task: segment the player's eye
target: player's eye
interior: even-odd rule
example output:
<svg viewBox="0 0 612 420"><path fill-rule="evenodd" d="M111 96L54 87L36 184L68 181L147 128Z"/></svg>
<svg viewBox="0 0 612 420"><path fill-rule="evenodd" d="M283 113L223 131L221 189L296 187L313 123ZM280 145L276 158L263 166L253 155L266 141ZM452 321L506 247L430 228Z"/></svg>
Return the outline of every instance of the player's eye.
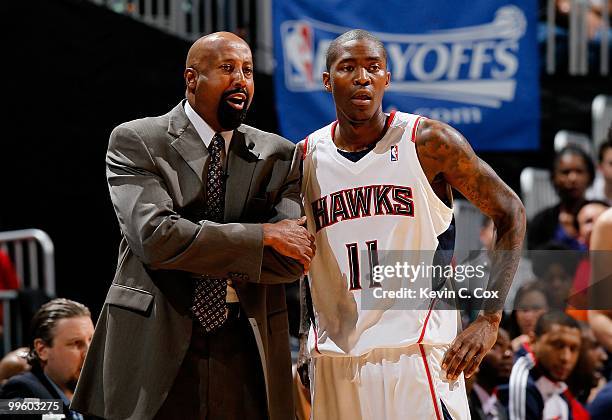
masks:
<svg viewBox="0 0 612 420"><path fill-rule="evenodd" d="M370 70L371 72L375 72L379 70L380 70L380 65L378 64L373 64L371 65L370 66Z"/></svg>
<svg viewBox="0 0 612 420"><path fill-rule="evenodd" d="M230 64L223 64L219 67L224 71L226 72L230 72L234 69L233 68Z"/></svg>
<svg viewBox="0 0 612 420"><path fill-rule="evenodd" d="M350 65L345 65L341 67L341 70L348 72L350 72L354 70L354 66Z"/></svg>
<svg viewBox="0 0 612 420"><path fill-rule="evenodd" d="M247 67L243 69L243 73L247 76L249 76L253 74L253 69L249 67Z"/></svg>

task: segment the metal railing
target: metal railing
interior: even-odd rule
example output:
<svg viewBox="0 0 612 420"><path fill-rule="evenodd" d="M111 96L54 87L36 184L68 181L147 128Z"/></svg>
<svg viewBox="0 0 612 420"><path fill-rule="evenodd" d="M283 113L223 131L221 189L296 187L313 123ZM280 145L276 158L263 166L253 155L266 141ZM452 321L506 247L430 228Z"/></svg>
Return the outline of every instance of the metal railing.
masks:
<svg viewBox="0 0 612 420"><path fill-rule="evenodd" d="M589 73L589 39L587 17L591 5L589 0L570 0L568 35L568 72L572 75L584 75ZM554 74L556 67L556 30L557 0L548 0L546 14L547 18L546 45L546 70L548 74ZM602 22L599 55L599 69L591 69L595 72L599 71L600 75L604 76L609 74L610 57L609 20L609 9L608 0L603 0L601 4L601 14Z"/></svg>
<svg viewBox="0 0 612 420"><path fill-rule="evenodd" d="M217 31L228 31L238 34L252 46L258 71L267 74L272 74L273 68L272 0L90 0L95 4L103 6L120 14L124 14L169 33L189 41L193 41L202 36Z"/></svg>
<svg viewBox="0 0 612 420"><path fill-rule="evenodd" d="M44 289L47 295L51 296L55 296L55 281L54 248L51 238L44 231L37 229L25 229L12 231L0 232L0 250L11 256L16 271L19 278L22 282L21 287L25 287L33 289ZM38 245L42 251L41 260L39 260ZM39 280L42 278L43 282L42 288ZM40 261L43 266L41 271L40 265Z"/></svg>
<svg viewBox="0 0 612 420"><path fill-rule="evenodd" d="M48 296L55 296L55 282L54 249L53 243L48 234L41 230L35 229L25 229L12 231L0 232L0 251L10 256L20 283L20 288L39 289L43 288ZM18 311L11 311L12 303L18 298L18 292L14 290L1 290L0 299L2 303L3 319L3 343L5 352L10 351L12 342L22 343L22 321ZM13 324L11 316L12 312L18 314ZM12 340L13 326L15 331L15 340ZM40 265L42 262L42 270Z"/></svg>

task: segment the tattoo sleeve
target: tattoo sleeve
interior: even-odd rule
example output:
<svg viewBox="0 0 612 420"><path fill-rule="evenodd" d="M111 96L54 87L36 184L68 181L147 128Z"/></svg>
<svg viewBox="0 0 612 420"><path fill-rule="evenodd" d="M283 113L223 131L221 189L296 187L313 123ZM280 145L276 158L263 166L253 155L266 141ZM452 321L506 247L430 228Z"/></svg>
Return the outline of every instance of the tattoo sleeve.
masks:
<svg viewBox="0 0 612 420"><path fill-rule="evenodd" d="M492 263L488 285L488 290L499 291L497 299L487 299L483 309L486 315L501 311L520 259L526 224L524 207L518 197L499 177L490 166L476 155L467 141L460 133L444 123L432 120L425 120L419 127L416 142L419 159L430 183L437 175L442 174L446 182L456 189L483 213L492 219L496 228L496 237L491 258Z"/></svg>

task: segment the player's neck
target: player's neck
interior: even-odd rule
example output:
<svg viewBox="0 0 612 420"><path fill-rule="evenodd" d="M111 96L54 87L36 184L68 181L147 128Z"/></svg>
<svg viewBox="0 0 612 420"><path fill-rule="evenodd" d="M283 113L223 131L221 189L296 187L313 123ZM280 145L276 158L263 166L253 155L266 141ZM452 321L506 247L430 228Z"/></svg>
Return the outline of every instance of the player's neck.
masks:
<svg viewBox="0 0 612 420"><path fill-rule="evenodd" d="M369 121L362 123L356 123L340 117L333 133L333 140L336 146L344 151L354 152L366 149L370 145L380 140L386 132L387 126L387 115L382 112L376 113Z"/></svg>

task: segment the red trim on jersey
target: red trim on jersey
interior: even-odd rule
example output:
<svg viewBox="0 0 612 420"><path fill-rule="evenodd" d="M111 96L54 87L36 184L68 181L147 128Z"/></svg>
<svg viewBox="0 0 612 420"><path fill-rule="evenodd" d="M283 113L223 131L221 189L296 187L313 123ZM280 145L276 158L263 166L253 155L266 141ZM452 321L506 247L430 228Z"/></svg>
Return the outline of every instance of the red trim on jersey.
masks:
<svg viewBox="0 0 612 420"><path fill-rule="evenodd" d="M432 398L432 402L434 406L437 420L441 420L441 418L436 397L434 390L433 383L430 372L423 346L422 344L418 344L424 365L428 381L430 392Z"/></svg>
<svg viewBox="0 0 612 420"><path fill-rule="evenodd" d="M309 137L307 136L304 140L303 151L302 160L304 160L306 158L308 141Z"/></svg>
<svg viewBox="0 0 612 420"><path fill-rule="evenodd" d="M333 142L335 138L335 129L338 123L338 120L337 120L333 122L331 128L331 138Z"/></svg>
<svg viewBox="0 0 612 420"><path fill-rule="evenodd" d="M418 116L416 120L413 127L411 135L411 139L414 144L416 140L416 133L419 123L423 118L422 116Z"/></svg>
<svg viewBox="0 0 612 420"><path fill-rule="evenodd" d="M434 298L431 303L427 314L425 320L424 324L422 328L421 333L417 342L418 345L422 342L427 325L429 319L431 314L432 310L437 298Z"/></svg>
<svg viewBox="0 0 612 420"><path fill-rule="evenodd" d="M387 118L386 129L388 129L389 128L395 116L396 112L396 110L392 110L394 111L391 111L388 120Z"/></svg>

